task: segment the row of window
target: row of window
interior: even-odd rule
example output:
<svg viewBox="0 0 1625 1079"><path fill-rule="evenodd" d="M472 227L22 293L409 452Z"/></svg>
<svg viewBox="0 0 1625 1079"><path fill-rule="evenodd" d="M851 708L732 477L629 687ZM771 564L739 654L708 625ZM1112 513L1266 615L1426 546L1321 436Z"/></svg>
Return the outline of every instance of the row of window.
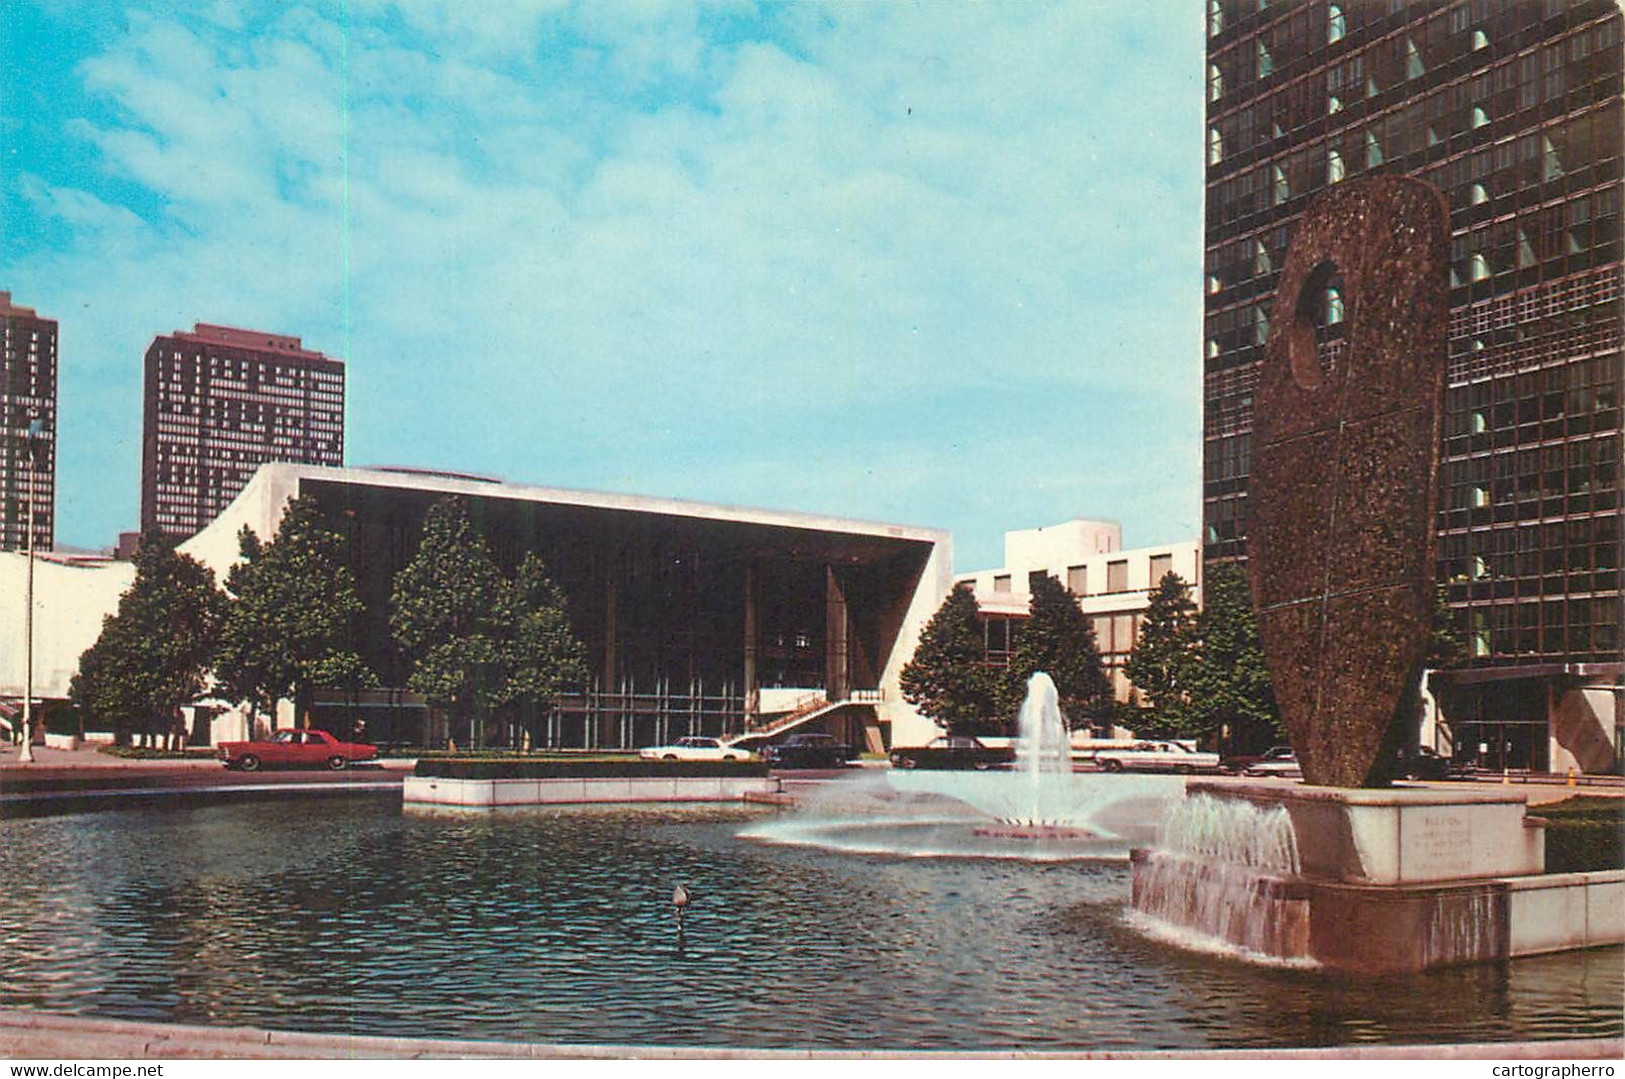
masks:
<svg viewBox="0 0 1625 1079"><path fill-rule="evenodd" d="M1516 602L1459 608L1453 613L1457 630L1475 657L1498 655L1545 655L1579 657L1590 655L1603 659L1617 659L1620 647L1620 603L1618 597L1537 602Z"/></svg>

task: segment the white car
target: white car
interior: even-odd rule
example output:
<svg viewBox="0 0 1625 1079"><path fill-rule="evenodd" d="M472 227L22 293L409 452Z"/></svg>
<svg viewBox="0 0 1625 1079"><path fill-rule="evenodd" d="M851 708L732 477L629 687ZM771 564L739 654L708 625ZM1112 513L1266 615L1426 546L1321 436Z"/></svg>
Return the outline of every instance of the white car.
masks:
<svg viewBox="0 0 1625 1079"><path fill-rule="evenodd" d="M1244 775L1251 777L1280 776L1298 778L1302 775L1300 766L1294 751L1289 747L1275 747L1268 751L1261 759L1244 769Z"/></svg>
<svg viewBox="0 0 1625 1079"><path fill-rule="evenodd" d="M747 750L733 748L722 745L718 739L710 737L691 736L680 738L668 745L640 748L640 758L655 760L749 760L753 755Z"/></svg>
<svg viewBox="0 0 1625 1079"><path fill-rule="evenodd" d="M1095 752L1094 759L1098 767L1106 771L1148 771L1182 773L1220 772L1220 758L1217 753L1198 751L1176 741L1142 741L1125 748L1102 749Z"/></svg>

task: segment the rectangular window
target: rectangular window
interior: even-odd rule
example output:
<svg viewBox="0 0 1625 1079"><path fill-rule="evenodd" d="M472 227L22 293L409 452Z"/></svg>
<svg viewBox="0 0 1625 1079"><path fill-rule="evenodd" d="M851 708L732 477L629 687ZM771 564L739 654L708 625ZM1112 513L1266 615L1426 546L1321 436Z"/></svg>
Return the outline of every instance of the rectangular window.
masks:
<svg viewBox="0 0 1625 1079"><path fill-rule="evenodd" d="M994 592L1009 594L1012 590L1012 579L1009 574L994 576Z"/></svg>
<svg viewBox="0 0 1625 1079"><path fill-rule="evenodd" d="M1126 560L1110 561L1107 566L1107 592L1122 592L1127 590L1128 571L1128 564Z"/></svg>
<svg viewBox="0 0 1625 1079"><path fill-rule="evenodd" d="M1119 653L1131 652L1135 641L1134 615L1124 614L1113 616L1113 651Z"/></svg>
<svg viewBox="0 0 1625 1079"><path fill-rule="evenodd" d="M1097 649L1104 654L1112 651L1112 616L1096 616L1093 620Z"/></svg>
<svg viewBox="0 0 1625 1079"><path fill-rule="evenodd" d="M1087 595L1087 566L1080 565L1067 568L1067 586L1075 595L1082 596Z"/></svg>
<svg viewBox="0 0 1625 1079"><path fill-rule="evenodd" d="M1172 554L1153 555L1149 561L1149 583L1151 588L1155 588L1168 573L1172 572Z"/></svg>

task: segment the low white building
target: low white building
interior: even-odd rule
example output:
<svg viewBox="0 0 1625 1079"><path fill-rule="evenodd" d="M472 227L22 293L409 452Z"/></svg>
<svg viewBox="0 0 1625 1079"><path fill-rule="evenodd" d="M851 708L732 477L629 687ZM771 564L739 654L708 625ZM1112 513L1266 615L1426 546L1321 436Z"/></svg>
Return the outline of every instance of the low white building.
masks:
<svg viewBox="0 0 1625 1079"><path fill-rule="evenodd" d="M756 730L775 708L800 713L870 750L928 741L936 728L902 700L897 681L926 623L951 586L951 540L946 532L910 526L629 495L562 490L445 473L267 464L214 522L179 547L222 577L238 556L240 528L271 539L290 498L310 494L341 533L366 611L359 649L382 681L381 701L316 701L314 721L349 729L360 718L374 737L431 743L447 734L405 700L406 669L389 639L388 607L392 578L413 554L427 507L447 495L467 499L498 561L511 568L525 552L540 552L567 598L593 674L590 686L546 715L528 718L546 744L586 748L625 748L687 734L724 735ZM33 671L35 700L65 697L78 661L134 577L131 563L80 565L41 557L36 564ZM24 555L0 553L0 699L23 694ZM241 717L224 715L193 730L212 741L241 736Z"/></svg>
<svg viewBox="0 0 1625 1079"><path fill-rule="evenodd" d="M1118 522L1077 519L1055 525L1005 533L1005 564L1001 567L955 575L955 583L970 583L984 616L989 655L996 660L1010 648L1010 621L1027 618L1031 595L1030 582L1035 573L1053 576L1078 596L1081 609L1092 618L1098 646L1117 700L1128 701L1131 687L1123 669L1139 635L1142 620L1153 590L1166 573L1175 572L1191 587L1193 603L1201 604L1201 549L1197 539L1128 550L1122 549L1122 530Z"/></svg>

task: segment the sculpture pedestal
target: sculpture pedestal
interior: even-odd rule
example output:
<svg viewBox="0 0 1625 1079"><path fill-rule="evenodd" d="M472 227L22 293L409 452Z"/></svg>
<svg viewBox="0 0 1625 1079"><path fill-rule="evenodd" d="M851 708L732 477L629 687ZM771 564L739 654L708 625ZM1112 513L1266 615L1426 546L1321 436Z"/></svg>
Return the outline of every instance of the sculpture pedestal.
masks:
<svg viewBox="0 0 1625 1079"><path fill-rule="evenodd" d="M1406 971L1625 942L1625 871L1543 875L1544 839L1540 820L1527 816L1524 795L1498 790L1398 788L1382 790L1191 783L1188 797L1247 802L1264 813L1285 811L1297 844L1297 872L1257 868L1241 853L1230 862L1223 852L1134 851L1134 907L1143 913L1269 959L1310 961L1329 968L1366 972Z"/></svg>

